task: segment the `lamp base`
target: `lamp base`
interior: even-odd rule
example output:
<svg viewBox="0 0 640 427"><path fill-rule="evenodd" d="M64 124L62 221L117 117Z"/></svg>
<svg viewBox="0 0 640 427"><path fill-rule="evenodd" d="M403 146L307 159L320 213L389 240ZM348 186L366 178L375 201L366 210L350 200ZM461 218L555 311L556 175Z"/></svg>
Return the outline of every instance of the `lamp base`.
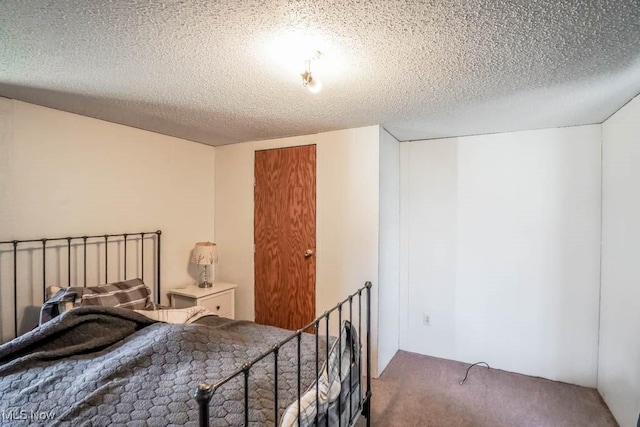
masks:
<svg viewBox="0 0 640 427"><path fill-rule="evenodd" d="M201 288L208 288L213 287L213 283L211 282L204 281L198 284L200 285L197 285Z"/></svg>

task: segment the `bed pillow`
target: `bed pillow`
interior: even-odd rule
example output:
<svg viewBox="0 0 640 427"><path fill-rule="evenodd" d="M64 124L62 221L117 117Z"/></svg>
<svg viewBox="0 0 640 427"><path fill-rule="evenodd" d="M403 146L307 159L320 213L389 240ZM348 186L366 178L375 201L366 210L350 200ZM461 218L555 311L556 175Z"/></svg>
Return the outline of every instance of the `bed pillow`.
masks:
<svg viewBox="0 0 640 427"><path fill-rule="evenodd" d="M66 288L69 289L75 289L80 296L80 300L79 305L76 297L76 306L97 306L120 307L135 310L152 310L154 306L151 299L151 290L144 283L141 279L137 278L121 282L116 282L100 286L92 287Z"/></svg>
<svg viewBox="0 0 640 427"><path fill-rule="evenodd" d="M171 308L169 309L147 310L133 310L153 320L154 320L166 323L177 324L187 324L192 323L205 316L214 316L216 315L204 307L198 306L189 307L180 309Z"/></svg>
<svg viewBox="0 0 640 427"><path fill-rule="evenodd" d="M300 399L300 415L298 411L298 400L291 403L283 415L279 427L294 427L298 425L314 425L317 409L319 409L319 425L339 425L338 416L340 416L342 425L348 425L349 417L349 403L347 399L351 399L351 406L353 414L357 412L361 397L360 382L353 379L355 374L357 378L361 364L360 344L356 328L348 321L344 321L342 327L342 340L335 339L330 349L329 359L324 362L318 379L310 385ZM341 400L342 413L338 415L337 400ZM320 407L316 408L316 382L318 386L318 400ZM338 352L342 354L340 367Z"/></svg>
<svg viewBox="0 0 640 427"><path fill-rule="evenodd" d="M151 291L140 278L120 282L116 282L94 287L73 287L61 288L43 305L40 315L40 324L41 324L74 307L87 306L98 306L119 307L134 310L153 310L155 307L151 299ZM50 290L55 290L54 286Z"/></svg>

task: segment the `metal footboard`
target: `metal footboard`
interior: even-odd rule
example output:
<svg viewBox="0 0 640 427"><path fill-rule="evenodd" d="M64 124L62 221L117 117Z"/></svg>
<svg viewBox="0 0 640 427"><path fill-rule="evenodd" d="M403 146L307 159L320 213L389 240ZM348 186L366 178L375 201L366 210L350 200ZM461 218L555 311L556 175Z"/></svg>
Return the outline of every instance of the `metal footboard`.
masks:
<svg viewBox="0 0 640 427"><path fill-rule="evenodd" d="M331 314L337 311L339 328L338 343L342 340L342 326L343 320L348 320L353 326L353 305L356 298L358 306L358 339L362 340L362 293L366 292L366 317L365 321L366 333L365 347L366 351L366 393L362 394L362 362L358 363L359 371L357 375L359 399L357 407L352 407L352 397L348 395L348 425L353 425L361 413L366 417L366 426L369 427L371 423L371 321L371 282L366 282L364 286L302 328L293 333L285 339L275 344L269 349L252 360L245 363L237 370L225 378L214 384L200 384L194 394L199 410L199 426L204 427L209 426L209 411L210 403L216 391L233 379L243 375L244 383L244 425L249 426L249 379L251 368L260 361L273 354L275 379L273 388L274 398L275 424L279 423L278 388L278 354L281 347L293 340L297 340L297 384L298 426L301 426L301 419L300 408L303 391L301 387L301 343L302 335L307 330L313 328L315 336L315 379L316 402L315 426L319 424L320 410L318 378L320 374L319 345L319 330L323 319L326 326L326 360L329 361L329 324ZM342 394L342 389L337 397L338 427L342 427L342 411L347 408L341 408ZM342 369L342 348L338 350L339 381L343 386ZM349 393L352 393L352 375L353 363L349 364ZM330 405L328 401L325 415L326 425L329 426L329 415ZM344 306L348 305L348 319L343 319Z"/></svg>

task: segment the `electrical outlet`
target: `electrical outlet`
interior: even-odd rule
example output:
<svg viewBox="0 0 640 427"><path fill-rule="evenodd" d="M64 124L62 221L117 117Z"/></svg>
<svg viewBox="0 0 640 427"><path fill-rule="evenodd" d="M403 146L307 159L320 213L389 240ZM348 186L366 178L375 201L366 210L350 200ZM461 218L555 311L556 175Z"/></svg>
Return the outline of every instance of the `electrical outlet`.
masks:
<svg viewBox="0 0 640 427"><path fill-rule="evenodd" d="M427 326L431 326L431 318L429 314L423 313L423 325Z"/></svg>

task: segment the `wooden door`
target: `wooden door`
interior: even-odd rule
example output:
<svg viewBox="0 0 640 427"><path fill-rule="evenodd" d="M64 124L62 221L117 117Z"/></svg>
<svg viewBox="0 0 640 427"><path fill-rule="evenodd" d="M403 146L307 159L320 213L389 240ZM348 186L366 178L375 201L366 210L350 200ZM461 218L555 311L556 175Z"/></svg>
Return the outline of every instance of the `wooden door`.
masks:
<svg viewBox="0 0 640 427"><path fill-rule="evenodd" d="M315 318L315 252L316 238L315 234L316 212L316 145L260 151L255 152L254 224L255 262L255 322L293 330L300 329Z"/></svg>

